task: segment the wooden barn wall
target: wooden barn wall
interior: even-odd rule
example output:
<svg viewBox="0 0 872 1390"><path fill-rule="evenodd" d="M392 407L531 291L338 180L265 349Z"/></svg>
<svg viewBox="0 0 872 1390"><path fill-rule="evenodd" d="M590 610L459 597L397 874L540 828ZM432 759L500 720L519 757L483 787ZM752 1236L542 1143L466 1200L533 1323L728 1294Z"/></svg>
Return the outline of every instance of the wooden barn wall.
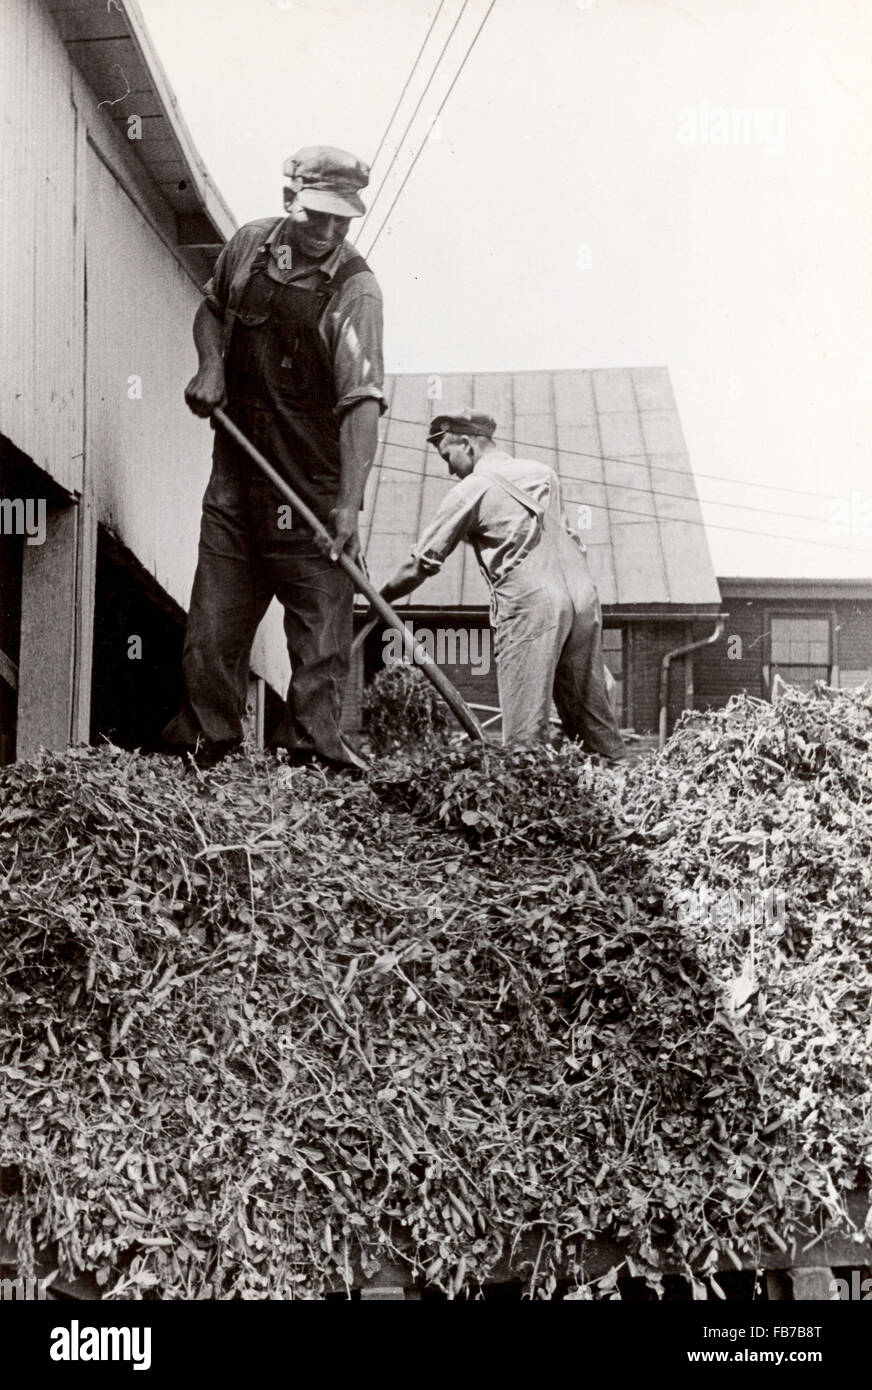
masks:
<svg viewBox="0 0 872 1390"><path fill-rule="evenodd" d="M78 491L82 476L83 307L81 289L82 214L77 199L77 180L81 171L82 130L71 96L70 63L47 11L32 0L3 0L3 41L0 45L0 110L3 116L0 149L0 296L3 326L0 335L0 432L68 491Z"/></svg>
<svg viewBox="0 0 872 1390"><path fill-rule="evenodd" d="M89 147L87 169L88 392L87 397L89 458L99 519L128 547L173 598L187 604L195 557L191 541L197 534L200 497L208 477L211 432L185 408L181 391L195 363L189 328L198 302L197 291L97 155Z"/></svg>
<svg viewBox="0 0 872 1390"><path fill-rule="evenodd" d="M4 43L0 48L0 94L5 131L0 147L0 298L4 328L0 337L0 433L89 508L177 602L187 609L196 559L201 496L209 473L212 432L184 406L183 389L197 362L190 332L199 292L170 249L175 224L171 211L142 194L144 174L72 64L47 9L33 0L3 0ZM289 667L279 608L274 603L255 642L253 668L283 692Z"/></svg>
<svg viewBox="0 0 872 1390"><path fill-rule="evenodd" d="M91 471L98 519L129 549L169 595L187 609L196 560L202 494L209 476L213 435L207 424L187 411L182 392L197 362L190 329L200 298L199 291L94 150L89 148L87 167L88 402L87 407L88 466ZM254 658L255 669L282 690L287 679L287 658L278 606L274 604L259 637Z"/></svg>

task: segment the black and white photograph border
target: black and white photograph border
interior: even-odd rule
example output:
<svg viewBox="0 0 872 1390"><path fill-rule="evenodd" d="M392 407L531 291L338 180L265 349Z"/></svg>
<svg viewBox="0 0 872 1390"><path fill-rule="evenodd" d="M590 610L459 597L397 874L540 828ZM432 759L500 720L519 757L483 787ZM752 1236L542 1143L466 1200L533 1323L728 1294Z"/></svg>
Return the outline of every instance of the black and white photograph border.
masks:
<svg viewBox="0 0 872 1390"><path fill-rule="evenodd" d="M872 1300L872 544L868 138L872 12L849 0L338 0L4 0L0 21L0 922L0 1302L53 1305L52 1362L117 1360L152 1369L140 1313L162 1303L582 1301L584 1318L694 1317L671 1361L826 1362L823 1306Z"/></svg>

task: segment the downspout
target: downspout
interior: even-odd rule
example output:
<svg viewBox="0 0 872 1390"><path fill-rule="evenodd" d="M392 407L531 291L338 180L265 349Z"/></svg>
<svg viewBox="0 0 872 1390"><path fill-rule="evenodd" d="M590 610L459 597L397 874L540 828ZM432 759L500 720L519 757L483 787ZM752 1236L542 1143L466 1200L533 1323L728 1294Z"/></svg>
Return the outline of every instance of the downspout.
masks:
<svg viewBox="0 0 872 1390"><path fill-rule="evenodd" d="M715 630L707 637L675 648L666 653L661 661L659 691L659 749L663 749L666 743L669 685L669 671L672 660L718 641L723 634L724 626L729 614L724 612L718 616Z"/></svg>

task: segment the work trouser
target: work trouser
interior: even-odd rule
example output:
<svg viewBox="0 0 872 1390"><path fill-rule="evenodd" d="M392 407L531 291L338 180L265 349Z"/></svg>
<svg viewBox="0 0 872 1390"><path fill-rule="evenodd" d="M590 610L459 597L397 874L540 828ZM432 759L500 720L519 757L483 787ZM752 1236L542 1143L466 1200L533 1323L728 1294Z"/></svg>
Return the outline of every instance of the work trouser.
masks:
<svg viewBox="0 0 872 1390"><path fill-rule="evenodd" d="M584 552L575 544L551 510L544 517L538 545L495 588L495 644L504 743L535 743L548 741L552 697L568 737L581 740L588 749L612 760L624 758L626 752L607 692L601 635L602 625L600 604Z"/></svg>
<svg viewBox="0 0 872 1390"><path fill-rule="evenodd" d="M352 626L353 585L344 571L320 553L307 526L293 517L290 530L279 524L289 518L284 501L236 444L218 428L215 439L212 474L204 497L198 559L183 652L185 698L181 710L164 732L164 742L173 747L192 748L198 743L228 745L241 741L252 641L273 595L281 601L292 673L286 711L272 737L271 744L307 752L313 750L338 763L351 761L339 731L343 690L348 671ZM254 444L280 468L288 427L267 410L246 409L239 423Z"/></svg>

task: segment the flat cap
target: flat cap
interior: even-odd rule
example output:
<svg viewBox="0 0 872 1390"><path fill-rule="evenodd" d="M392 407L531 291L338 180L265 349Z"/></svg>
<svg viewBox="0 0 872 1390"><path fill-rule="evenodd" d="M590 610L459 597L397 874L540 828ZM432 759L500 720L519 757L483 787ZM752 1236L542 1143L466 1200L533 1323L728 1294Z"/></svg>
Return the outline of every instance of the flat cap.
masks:
<svg viewBox="0 0 872 1390"><path fill-rule="evenodd" d="M436 444L445 433L472 436L481 436L492 439L496 428L496 420L487 414L465 410L460 412L438 415L432 420L428 432L427 439L429 443Z"/></svg>
<svg viewBox="0 0 872 1390"><path fill-rule="evenodd" d="M285 161L282 170L288 185L304 207L315 211L350 217L364 215L366 208L357 193L369 183L369 166L349 152L330 146L303 147Z"/></svg>

